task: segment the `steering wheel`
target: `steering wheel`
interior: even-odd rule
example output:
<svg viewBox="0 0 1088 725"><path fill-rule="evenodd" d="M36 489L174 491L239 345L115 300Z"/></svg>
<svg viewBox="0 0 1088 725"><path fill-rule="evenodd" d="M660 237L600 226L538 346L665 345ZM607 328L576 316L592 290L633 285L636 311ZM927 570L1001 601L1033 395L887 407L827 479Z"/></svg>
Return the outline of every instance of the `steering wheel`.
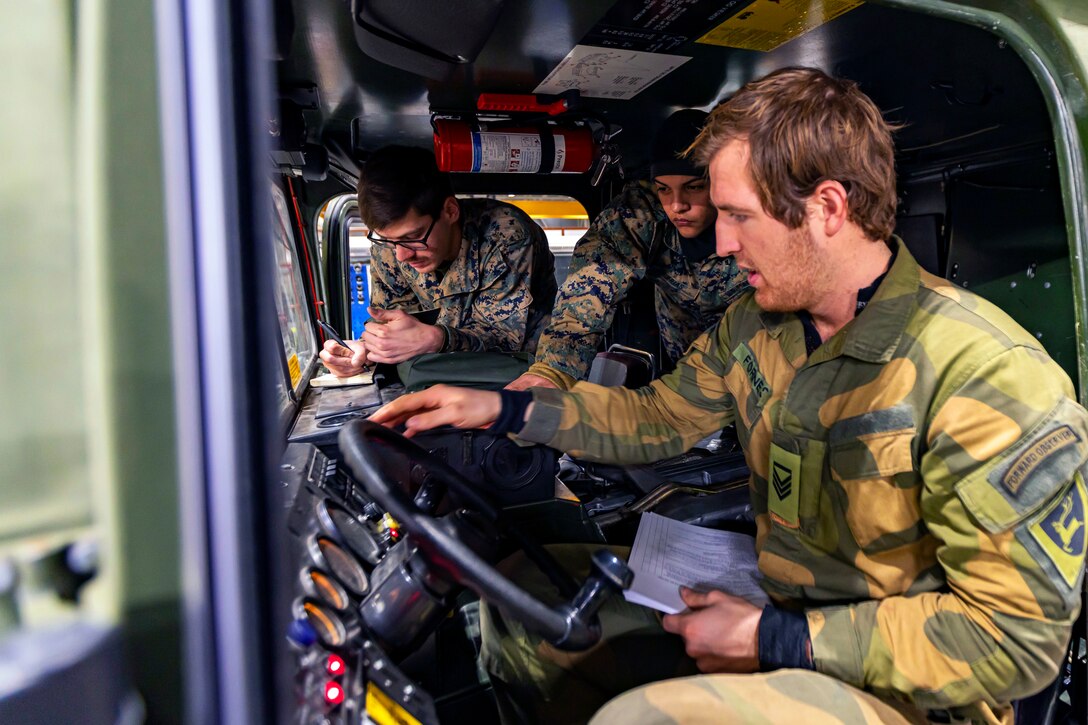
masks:
<svg viewBox="0 0 1088 725"><path fill-rule="evenodd" d="M349 422L339 433L338 442L348 467L370 496L413 536L429 564L499 608L557 647L568 650L587 649L600 639L600 626L596 613L609 595L627 588L633 577L625 561L603 548L593 554L591 573L579 587L542 546L505 524L502 512L471 482L442 460L391 429L365 420ZM568 602L552 606L547 605L512 582L458 537L456 524L444 518L437 518L408 495L399 481L395 461L406 459L422 467L461 502L497 528L513 536L525 552L564 593L575 592Z"/></svg>

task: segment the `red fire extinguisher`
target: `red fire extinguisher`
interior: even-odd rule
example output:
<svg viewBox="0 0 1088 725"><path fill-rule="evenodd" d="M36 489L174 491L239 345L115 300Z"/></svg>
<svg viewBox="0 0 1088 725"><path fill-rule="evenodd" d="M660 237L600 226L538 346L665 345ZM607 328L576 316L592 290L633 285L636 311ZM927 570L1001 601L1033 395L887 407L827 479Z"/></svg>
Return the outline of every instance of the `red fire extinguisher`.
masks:
<svg viewBox="0 0 1088 725"><path fill-rule="evenodd" d="M597 150L590 130L584 126L574 125L541 124L537 127L513 127L503 124L498 126L452 119L434 119L434 150L440 170L447 172L492 173L580 173L588 171L593 165Z"/></svg>

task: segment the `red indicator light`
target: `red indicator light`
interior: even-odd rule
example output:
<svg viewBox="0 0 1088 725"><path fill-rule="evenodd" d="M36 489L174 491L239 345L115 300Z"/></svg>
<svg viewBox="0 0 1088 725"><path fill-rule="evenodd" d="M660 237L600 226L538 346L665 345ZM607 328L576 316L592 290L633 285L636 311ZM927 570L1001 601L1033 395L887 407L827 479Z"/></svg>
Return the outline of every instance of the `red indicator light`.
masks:
<svg viewBox="0 0 1088 725"><path fill-rule="evenodd" d="M342 675L345 670L345 664L342 658L334 654L330 654L327 659L326 664L326 670L330 675L337 676Z"/></svg>
<svg viewBox="0 0 1088 725"><path fill-rule="evenodd" d="M334 705L338 705L343 702L345 696L343 688L336 682L330 682L325 685L324 696L327 703Z"/></svg>

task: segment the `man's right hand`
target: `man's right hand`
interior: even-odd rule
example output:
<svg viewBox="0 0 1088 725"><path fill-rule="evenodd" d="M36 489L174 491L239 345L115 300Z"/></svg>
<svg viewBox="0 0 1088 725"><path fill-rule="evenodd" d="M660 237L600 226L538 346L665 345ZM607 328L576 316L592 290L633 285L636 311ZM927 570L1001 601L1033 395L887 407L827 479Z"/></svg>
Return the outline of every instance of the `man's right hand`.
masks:
<svg viewBox="0 0 1088 725"><path fill-rule="evenodd" d="M461 388L445 385L436 385L426 390L401 396L370 415L369 420L390 427L403 423L406 427L405 436L410 437L417 433L443 425L450 425L463 429L487 427L497 419L501 410L501 398L498 392Z"/></svg>
<svg viewBox="0 0 1088 725"><path fill-rule="evenodd" d="M505 389L513 391L523 391L535 387L558 389L558 386L550 380L544 377L530 373L525 373L507 385Z"/></svg>
<svg viewBox="0 0 1088 725"><path fill-rule="evenodd" d="M361 340L352 340L346 341L349 347L346 348L335 341L330 339L325 342L319 357L328 369L336 376L342 378L350 377L361 373L369 362L365 345Z"/></svg>

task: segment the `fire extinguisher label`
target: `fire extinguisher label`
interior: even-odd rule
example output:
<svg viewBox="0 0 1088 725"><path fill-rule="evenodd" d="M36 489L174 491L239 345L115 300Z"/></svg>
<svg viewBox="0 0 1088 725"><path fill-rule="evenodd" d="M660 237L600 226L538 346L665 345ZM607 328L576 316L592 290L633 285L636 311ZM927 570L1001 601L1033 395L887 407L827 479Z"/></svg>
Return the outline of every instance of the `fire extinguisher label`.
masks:
<svg viewBox="0 0 1088 725"><path fill-rule="evenodd" d="M540 172L542 153L540 136L535 134L472 132L473 150L472 172L477 173L481 172L508 173L512 172L533 173Z"/></svg>
<svg viewBox="0 0 1088 725"><path fill-rule="evenodd" d="M552 167L552 173L559 173L565 171L566 153L566 138L561 134L554 135L554 159Z"/></svg>

